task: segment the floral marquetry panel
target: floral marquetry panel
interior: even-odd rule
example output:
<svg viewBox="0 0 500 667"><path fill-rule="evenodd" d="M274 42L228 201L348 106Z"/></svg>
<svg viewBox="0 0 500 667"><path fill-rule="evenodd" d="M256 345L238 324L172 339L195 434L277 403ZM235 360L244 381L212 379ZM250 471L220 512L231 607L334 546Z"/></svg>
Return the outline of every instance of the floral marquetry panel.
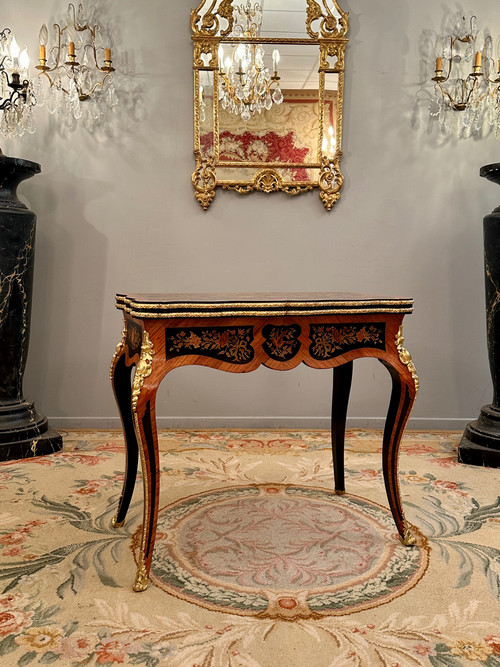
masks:
<svg viewBox="0 0 500 667"><path fill-rule="evenodd" d="M299 325L294 324L286 326L266 325L263 329L263 335L265 339L263 347L268 356L277 361L286 361L293 358L297 353L301 346L299 339L301 328Z"/></svg>
<svg viewBox="0 0 500 667"><path fill-rule="evenodd" d="M310 348L310 353L313 358L318 359L331 359L348 351L364 347L369 347L385 350L385 323L375 323L373 324L365 324L331 325L327 324L315 325L311 325L310 334L311 343Z"/></svg>
<svg viewBox="0 0 500 667"><path fill-rule="evenodd" d="M126 343L128 347L130 356L134 356L140 354L141 350L142 340L142 331L141 326L131 320L127 321L126 336Z"/></svg>
<svg viewBox="0 0 500 667"><path fill-rule="evenodd" d="M318 361L322 362L334 359L354 350L365 348L386 351L386 326L384 322L342 323L315 323L303 328L299 323L282 324L277 321L264 326L261 331L251 325L243 324L235 326L209 326L169 327L165 329L165 359L169 360L178 357L193 356L211 358L230 364L243 365L252 363L284 362L294 361L294 365L303 361L307 363ZM141 340L140 328L132 321L128 321L127 340L130 350L132 344L131 337Z"/></svg>
<svg viewBox="0 0 500 667"><path fill-rule="evenodd" d="M335 0L288 0L285 11L274 3L242 3L235 0L203 0L191 12L194 82L194 151L197 163L192 178L196 199L205 210L210 206L219 188L245 194L256 190L266 194L279 192L293 196L316 189L325 208L330 211L339 199L343 181L340 165L342 138L342 114L348 15Z"/></svg>
<svg viewBox="0 0 500 667"><path fill-rule="evenodd" d="M239 364L251 361L254 355L254 351L251 345L253 338L253 327L244 326L240 327L213 327L209 328L195 327L182 329L172 328L166 330L166 350L167 358L176 356L194 354L211 357L224 361Z"/></svg>

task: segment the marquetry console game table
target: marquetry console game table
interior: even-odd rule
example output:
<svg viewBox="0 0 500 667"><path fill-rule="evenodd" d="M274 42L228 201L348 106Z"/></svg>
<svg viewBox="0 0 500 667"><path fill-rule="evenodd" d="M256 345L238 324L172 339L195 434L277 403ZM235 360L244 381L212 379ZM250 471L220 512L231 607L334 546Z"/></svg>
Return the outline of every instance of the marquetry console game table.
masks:
<svg viewBox="0 0 500 667"><path fill-rule="evenodd" d="M415 538L404 516L397 476L398 450L418 389L418 378L410 354L403 346L402 323L404 315L412 312L413 300L337 293L278 294L168 294L120 294L116 296L116 306L123 311L125 320L122 338L113 357L110 375L123 426L126 445L126 460L124 484L113 526L123 525L130 503L136 479L139 453L141 457L144 491L144 523L134 591L141 591L147 588L155 540L159 503L159 460L155 405L157 389L165 375L174 368L189 365L200 365L236 373L253 371L261 365L280 371L292 369L301 363L317 369L334 369L331 430L335 491L344 494L344 439L347 409L352 376L353 359L367 357L378 358L392 376L392 392L383 437L383 474L389 505L399 534L405 545L415 545Z"/></svg>

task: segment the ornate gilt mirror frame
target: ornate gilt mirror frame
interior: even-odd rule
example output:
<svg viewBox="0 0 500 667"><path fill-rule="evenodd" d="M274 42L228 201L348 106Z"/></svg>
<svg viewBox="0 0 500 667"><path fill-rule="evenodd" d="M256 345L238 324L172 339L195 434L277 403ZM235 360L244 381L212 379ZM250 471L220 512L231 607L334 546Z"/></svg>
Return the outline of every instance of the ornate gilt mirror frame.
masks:
<svg viewBox="0 0 500 667"><path fill-rule="evenodd" d="M194 49L194 151L197 166L192 176L196 199L206 211L215 197L216 187L244 194L252 191L273 192L281 191L294 196L318 187L320 199L329 211L339 199L344 177L340 170L345 49L347 44L348 14L339 7L337 0L303 0L305 28L303 37L264 37L255 32L242 34L235 29L236 6L243 0L202 0L196 9L191 9L191 24ZM314 91L313 147L302 151L310 154L308 161L295 161L291 158L262 161L242 155L228 159L221 147L222 127L224 113L219 101L220 81L224 73L224 62L219 62L228 46L234 53L239 43L281 48L309 47L309 52L314 52L317 65L317 77L314 81L314 90L305 91L310 97ZM232 138L245 132L245 122L241 117L234 122ZM293 126L275 133L275 142L294 130ZM262 122L268 128L265 109L258 116L262 134ZM294 92L297 97L307 97L302 90ZM334 139L329 143L328 130Z"/></svg>

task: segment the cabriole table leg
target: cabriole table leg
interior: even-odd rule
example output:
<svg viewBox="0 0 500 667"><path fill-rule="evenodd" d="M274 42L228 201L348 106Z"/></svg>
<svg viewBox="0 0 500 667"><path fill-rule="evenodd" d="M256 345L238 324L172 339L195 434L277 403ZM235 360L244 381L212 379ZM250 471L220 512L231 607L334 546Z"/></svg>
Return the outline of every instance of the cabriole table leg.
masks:
<svg viewBox="0 0 500 667"><path fill-rule="evenodd" d="M332 405L331 436L335 484L335 492L339 495L345 494L344 463L344 454L345 432L347 411L351 386L353 369L353 361L344 364L338 367L334 368L334 375Z"/></svg>
<svg viewBox="0 0 500 667"><path fill-rule="evenodd" d="M154 363L154 350L148 332L144 329L140 358L134 378L131 403L136 435L140 450L144 493L144 508L141 544L138 559L138 567L135 582L133 588L136 592L144 591L148 585L155 538L159 503L159 458L155 408L156 394L159 382L153 373Z"/></svg>
<svg viewBox="0 0 500 667"><path fill-rule="evenodd" d="M131 382L131 376L134 365L127 366L125 362L126 358L124 353L117 359L112 372L112 384L124 431L126 448L126 455L124 481L117 512L112 521L113 527L121 527L124 523L129 508L135 485L138 466L138 446L131 406L131 397L132 393Z"/></svg>
<svg viewBox="0 0 500 667"><path fill-rule="evenodd" d="M406 521L402 506L398 476L398 462L399 450L405 426L409 418L416 395L416 384L410 373L400 370L386 362L382 361L391 374L393 384L390 403L383 436L383 475L390 508L399 534L405 546L412 546L417 542L412 533L410 524Z"/></svg>

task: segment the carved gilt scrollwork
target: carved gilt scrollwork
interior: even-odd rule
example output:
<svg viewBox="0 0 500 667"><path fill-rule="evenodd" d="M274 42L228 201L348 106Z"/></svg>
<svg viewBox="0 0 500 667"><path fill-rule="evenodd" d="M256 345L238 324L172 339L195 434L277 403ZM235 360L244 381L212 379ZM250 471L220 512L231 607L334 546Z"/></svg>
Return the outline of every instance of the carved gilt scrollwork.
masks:
<svg viewBox="0 0 500 667"><path fill-rule="evenodd" d="M256 190L268 193L282 191L289 195L294 196L306 191L313 189L313 185L308 183L297 185L298 184L291 185L284 182L282 177L275 169L267 169L257 173L249 183L239 182L222 182L221 185L224 190L235 190L241 194L245 194Z"/></svg>
<svg viewBox="0 0 500 667"><path fill-rule="evenodd" d="M215 190L217 182L214 163L212 158L208 156L203 157L199 151L195 151L196 161L196 168L192 176L192 181L195 191L195 196L204 210L207 210L215 196Z"/></svg>
<svg viewBox="0 0 500 667"><path fill-rule="evenodd" d="M322 158L322 163L319 180L320 197L326 209L330 210L340 197L340 191L342 187L344 179L340 169L339 162L342 152L338 151L333 159L326 157Z"/></svg>
<svg viewBox="0 0 500 667"><path fill-rule="evenodd" d="M233 11L232 0L222 0L216 9L217 0L202 0L196 9L191 10L191 27L194 35L201 35L214 36L218 34L221 26L220 18L226 19L228 25L225 30L220 30L220 36L224 37L230 34L233 28ZM201 11L210 4L210 6L202 16Z"/></svg>
<svg viewBox="0 0 500 667"><path fill-rule="evenodd" d="M281 177L276 171L272 170L266 170L257 175L253 180L253 184L255 188L264 192L270 192L279 191L283 186L283 182Z"/></svg>
<svg viewBox="0 0 500 667"><path fill-rule="evenodd" d="M196 39L194 42L194 64L197 68L204 69L215 69L217 66L217 46L218 42L210 39ZM208 64L205 63L203 59L203 55L211 55Z"/></svg>
<svg viewBox="0 0 500 667"><path fill-rule="evenodd" d="M314 39L318 38L320 34L324 38L331 38L344 37L348 29L348 13L341 10L337 3L337 0L322 0L323 9L316 0L307 0L307 15L306 26L308 34ZM311 24L318 19L320 22L319 31L314 31ZM338 19L332 11L331 6L335 8L339 15Z"/></svg>
<svg viewBox="0 0 500 667"><path fill-rule="evenodd" d="M345 68L345 50L346 44L338 41L320 41L320 71L343 72ZM335 62L330 62L330 58L335 58Z"/></svg>

